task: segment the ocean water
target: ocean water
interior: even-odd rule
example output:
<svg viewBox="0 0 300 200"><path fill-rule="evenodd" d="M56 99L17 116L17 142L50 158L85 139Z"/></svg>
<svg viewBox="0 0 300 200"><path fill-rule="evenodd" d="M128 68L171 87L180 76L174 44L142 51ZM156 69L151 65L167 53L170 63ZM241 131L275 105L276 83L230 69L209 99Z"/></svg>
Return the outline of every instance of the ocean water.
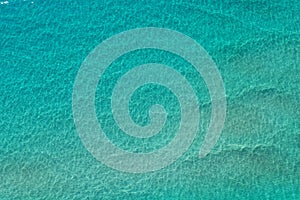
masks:
<svg viewBox="0 0 300 200"><path fill-rule="evenodd" d="M1 61L0 82L0 199L182 199L300 199L300 14L300 0L255 0L143 1L102 1L62 0L58 1L24 0L2 0L0 6L0 57ZM227 104L227 116L221 136L213 149L206 157L199 159L199 149L204 139L211 113L210 97L206 85L190 64L179 57L168 52L152 49L131 52L119 58L107 68L97 88L95 106L98 119L108 138L116 145L125 150L135 152L151 152L168 144L176 134L180 119L180 105L175 96L166 88L151 84L141 88L134 93L130 102L129 109L133 119L138 124L146 126L149 122L148 109L155 103L162 104L169 114L165 126L161 133L150 139L139 139L130 137L120 130L115 122L110 109L111 92L117 80L129 70L135 66L146 63L161 63L170 66L179 72L190 82L200 103L201 117L197 134L188 150L175 162L160 170L147 173L133 174L112 169L95 159L85 147L80 139L74 123L72 108L72 96L75 79L82 63L88 55L99 43L116 34L132 29L143 27L160 27L178 31L194 39L209 53L219 70L225 85Z"/></svg>

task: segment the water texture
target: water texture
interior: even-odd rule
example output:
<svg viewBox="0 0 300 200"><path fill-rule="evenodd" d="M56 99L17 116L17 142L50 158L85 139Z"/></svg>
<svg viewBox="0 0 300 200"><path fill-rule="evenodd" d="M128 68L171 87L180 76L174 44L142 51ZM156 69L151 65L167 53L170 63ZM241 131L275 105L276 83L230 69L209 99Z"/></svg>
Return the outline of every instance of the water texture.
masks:
<svg viewBox="0 0 300 200"><path fill-rule="evenodd" d="M300 199L300 14L300 0L251 0L229 1L225 0L175 1L68 1L2 0L0 6L0 57L1 61L0 82L0 199L182 199ZM134 152L149 152L162 147L172 140L178 128L180 119L178 115L180 108L175 96L166 88L151 84L141 88L133 94L129 107L133 119L137 124L144 125L149 123L148 109L154 104L161 104L169 112L165 126L159 134L149 139L138 139L127 135L119 129L114 120L110 108L110 97L116 81L130 69L138 65L149 63L159 63L171 66L183 75L190 83L199 99L201 116L200 125L197 135L188 151L174 163L161 170L143 174L133 174L121 172L110 168L95 159L82 144L75 127L72 112L72 95L74 82L81 64L89 53L102 41L114 35L127 30L142 27L160 27L178 31L191 37L204 47L214 60L223 79L226 90L227 106L227 115L223 132L212 152L203 159L198 158L199 148L204 139L209 122L211 111L210 97L204 82L191 65L180 57L168 52L151 49L131 52L120 57L108 67L97 88L95 105L98 119L108 138L119 147Z"/></svg>

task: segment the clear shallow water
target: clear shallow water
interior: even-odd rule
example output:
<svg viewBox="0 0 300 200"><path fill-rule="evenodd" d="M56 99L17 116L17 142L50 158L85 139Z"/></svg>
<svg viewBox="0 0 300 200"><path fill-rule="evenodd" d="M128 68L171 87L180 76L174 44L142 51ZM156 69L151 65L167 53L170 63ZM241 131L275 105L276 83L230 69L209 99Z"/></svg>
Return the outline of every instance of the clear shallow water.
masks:
<svg viewBox="0 0 300 200"><path fill-rule="evenodd" d="M300 79L300 34L299 1L179 1L175 3L159 1L96 2L76 1L45 2L37 1L11 1L0 5L1 48L0 99L1 121L0 164L1 168L0 199L80 199L88 197L92 199L230 199L299 199L300 127L299 83ZM201 44L211 55L219 69L225 84L227 99L227 116L224 130L217 144L211 153L203 159L198 160L198 151L204 137L210 114L209 96L201 77L195 76L188 64L176 56L160 51L134 52L124 56L114 62L105 75L105 79L100 83L96 97L97 115L104 128L111 131L110 140L122 147L134 151L148 151L161 147L172 138L173 134L159 134L156 139L148 141L137 141L127 137L118 130L109 112L109 94L115 80L129 69L141 63L158 62L168 64L184 74L194 88L201 103L201 127L190 149L176 162L160 171L144 174L129 174L112 170L96 160L84 147L78 136L74 125L72 113L72 91L77 72L88 53L103 40L120 32L133 28L150 26L163 27L179 31L191 37ZM158 88L157 92L147 92L145 88L138 91L133 97L131 107L132 114L137 123L146 124L149 120L145 112L151 103L159 100L171 114L172 118L164 131L170 133L177 128L178 102L155 98L165 92L172 98L163 88ZM125 66L121 71L114 70L120 65Z"/></svg>

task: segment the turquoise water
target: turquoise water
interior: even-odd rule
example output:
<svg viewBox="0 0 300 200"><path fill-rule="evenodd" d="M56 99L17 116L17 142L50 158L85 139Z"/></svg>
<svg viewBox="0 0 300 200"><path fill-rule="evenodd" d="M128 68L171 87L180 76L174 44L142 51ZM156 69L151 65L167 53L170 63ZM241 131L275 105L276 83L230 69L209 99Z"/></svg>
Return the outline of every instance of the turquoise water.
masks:
<svg viewBox="0 0 300 200"><path fill-rule="evenodd" d="M229 1L99 1L95 2L83 1L21 1L11 0L7 2L2 0L0 7L0 56L1 60L0 85L0 125L1 129L0 152L0 199L300 199L300 194L300 51L300 1L295 0ZM203 159L197 157L207 128L211 109L209 94L203 80L195 74L190 65L179 57L166 52L155 50L147 50L132 52L117 59L107 70L97 89L95 106L98 118L111 141L122 148L133 152L148 152L162 147L172 139L178 126L179 116L178 102L167 88L149 85L136 91L129 106L135 123L143 125L148 123L147 109L154 103L161 103L170 114L166 126L159 135L148 140L141 140L130 138L120 131L113 120L109 105L111 91L116 80L128 70L137 65L150 62L164 63L181 72L193 87L200 102L201 118L200 127L194 142L186 153L173 164L158 171L142 174L133 174L116 171L96 160L86 149L79 138L74 124L72 112L72 95L74 82L79 68L86 57L100 42L120 32L139 27L161 27L179 31L193 38L207 50L214 60L222 76L226 90L227 104L227 116L223 132L212 152Z"/></svg>

